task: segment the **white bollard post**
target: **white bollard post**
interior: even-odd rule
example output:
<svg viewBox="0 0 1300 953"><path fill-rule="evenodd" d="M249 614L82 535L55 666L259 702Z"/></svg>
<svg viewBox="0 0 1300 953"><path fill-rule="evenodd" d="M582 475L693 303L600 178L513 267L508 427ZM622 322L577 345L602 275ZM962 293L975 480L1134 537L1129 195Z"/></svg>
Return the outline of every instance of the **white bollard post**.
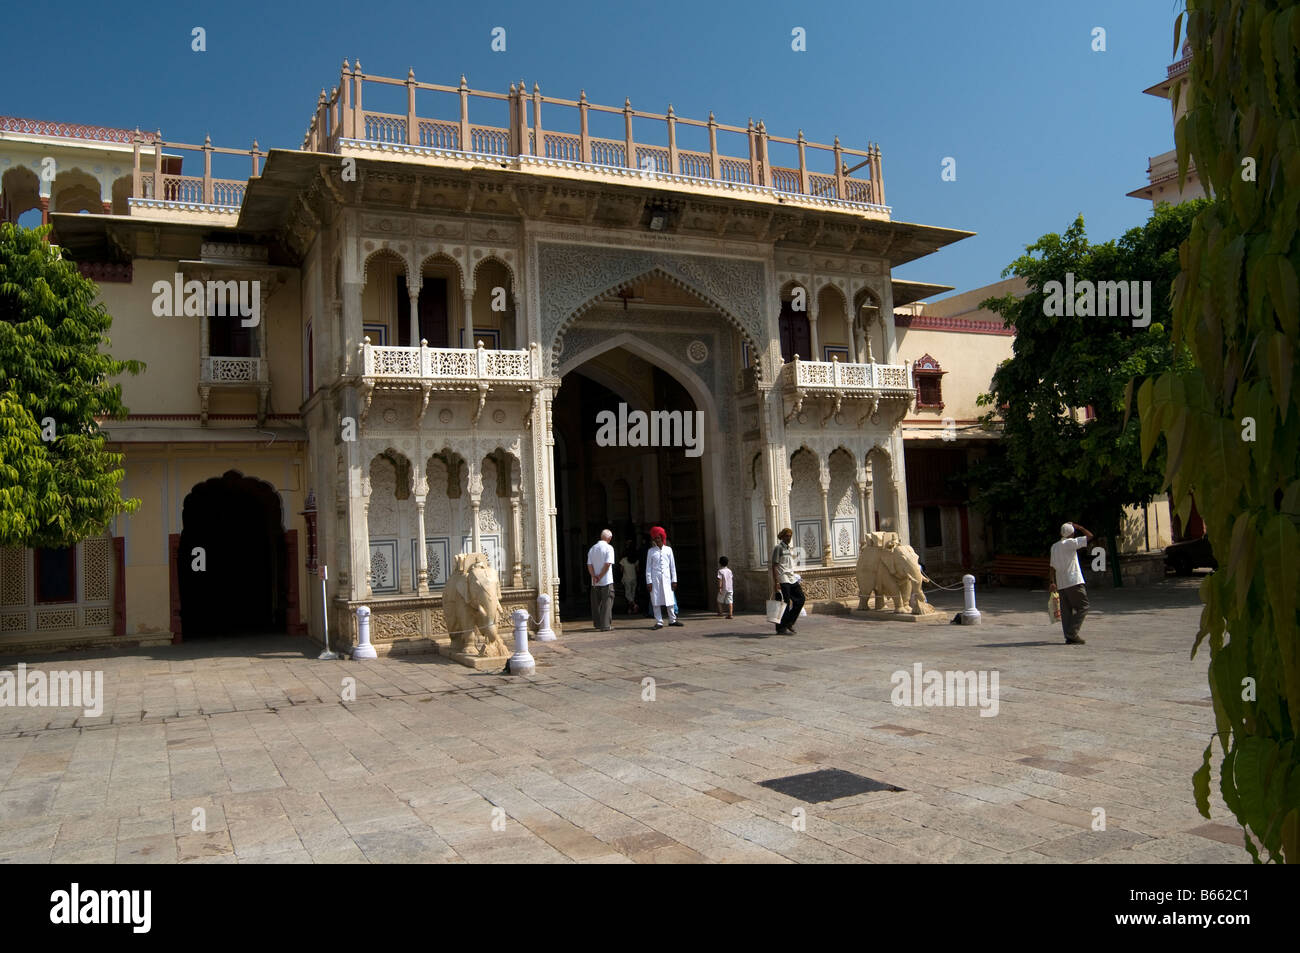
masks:
<svg viewBox="0 0 1300 953"><path fill-rule="evenodd" d="M535 673L535 661L528 649L528 633L527 624L529 617L527 611L521 608L514 611L511 616L514 628L515 650L508 663L511 675L529 675Z"/></svg>
<svg viewBox="0 0 1300 953"><path fill-rule="evenodd" d="M981 613L976 609L975 594L975 576L966 573L963 577L964 593L964 609L962 613L962 624L971 625L981 623Z"/></svg>
<svg viewBox="0 0 1300 953"><path fill-rule="evenodd" d="M353 659L365 660L377 658L377 653L370 641L370 628L371 610L366 606L359 606L356 611L358 634L358 642L351 655Z"/></svg>
<svg viewBox="0 0 1300 953"><path fill-rule="evenodd" d="M556 636L550 627L550 609L551 601L550 596L544 593L538 596L538 608L539 612L538 621L538 630L536 637L538 641L556 641Z"/></svg>

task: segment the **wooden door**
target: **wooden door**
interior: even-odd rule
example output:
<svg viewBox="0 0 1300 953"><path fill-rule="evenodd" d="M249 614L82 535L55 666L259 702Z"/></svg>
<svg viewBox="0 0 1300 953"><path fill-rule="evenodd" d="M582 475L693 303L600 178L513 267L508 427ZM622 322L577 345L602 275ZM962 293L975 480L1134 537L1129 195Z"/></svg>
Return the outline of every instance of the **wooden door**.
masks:
<svg viewBox="0 0 1300 953"><path fill-rule="evenodd" d="M811 353L811 340L810 327L806 312L792 310L791 302L783 302L779 322L779 329L782 358L785 362L791 361L796 353L802 360L813 360L817 358Z"/></svg>

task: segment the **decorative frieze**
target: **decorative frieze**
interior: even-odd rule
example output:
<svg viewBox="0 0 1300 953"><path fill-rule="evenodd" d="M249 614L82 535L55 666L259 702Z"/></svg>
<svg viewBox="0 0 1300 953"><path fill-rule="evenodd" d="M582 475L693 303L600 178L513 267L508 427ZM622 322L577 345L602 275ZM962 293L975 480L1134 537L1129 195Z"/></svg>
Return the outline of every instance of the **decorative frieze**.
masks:
<svg viewBox="0 0 1300 953"><path fill-rule="evenodd" d="M656 274L712 304L756 345L767 340L762 304L765 280L762 262L707 256L690 256L642 250L538 242L536 252L540 284L542 288L541 321L542 347L553 352L552 368L557 366L560 341L566 326L596 304L606 294L617 291L646 276Z"/></svg>

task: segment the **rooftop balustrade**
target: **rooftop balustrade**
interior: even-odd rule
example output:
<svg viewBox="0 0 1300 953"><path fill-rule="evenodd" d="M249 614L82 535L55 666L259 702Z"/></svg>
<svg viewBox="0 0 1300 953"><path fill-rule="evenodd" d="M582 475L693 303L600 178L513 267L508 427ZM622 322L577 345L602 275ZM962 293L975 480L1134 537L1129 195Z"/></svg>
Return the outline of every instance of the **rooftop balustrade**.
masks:
<svg viewBox="0 0 1300 953"><path fill-rule="evenodd" d="M433 156L454 154L514 159L521 167L635 171L686 185L704 183L798 195L808 200L885 208L881 152L874 144L864 151L841 147L838 136L831 145L806 141L801 129L795 139L771 135L762 121L742 127L718 123L711 113L707 121L676 116L671 105L665 115L633 109L628 99L621 108L590 103L583 92L577 101L542 95L535 82L530 95L522 81L504 94L470 89L463 76L458 87L416 81L412 70L404 80L368 74L344 61L339 83L328 95L322 90L301 147L307 151L340 154L345 148L363 146L391 147L402 151L423 150ZM376 87L404 87L407 110L403 113L382 112L363 105ZM471 100L507 106L508 125L498 126L470 122ZM603 138L589 133L592 113L622 116L623 138ZM679 148L677 131L684 127L707 131L708 151ZM434 118L417 113L417 93L440 95L433 111L459 115L457 119ZM773 165L768 154L772 144L794 147L798 163L791 167ZM746 137L744 153L732 155L718 148L719 133ZM653 127L662 124L662 135L644 139L647 119ZM860 168L867 168L867 178L855 178L850 174ZM578 131L561 132L546 128L544 123Z"/></svg>
<svg viewBox="0 0 1300 953"><path fill-rule="evenodd" d="M248 180L213 177L212 158L214 154L248 156L251 160L251 177L259 176L261 160L266 156L255 139L250 150L240 150L213 146L207 136L202 146L162 140L160 131L148 137L137 129L133 135L134 153L132 179L132 200L159 201L185 206L203 206L236 210L241 207ZM166 150L197 153L202 156L203 174L199 176L179 174L184 157L166 154ZM141 163L146 152L152 152L152 171L146 171Z"/></svg>
<svg viewBox="0 0 1300 953"><path fill-rule="evenodd" d="M590 103L584 91L576 101L542 95L536 82L529 94L522 81L504 93L470 89L462 75L459 87L417 82L412 70L404 80L368 74L344 61L338 86L320 94L301 149L335 154L369 148L390 149L435 161L490 158L539 173L629 174L676 186L778 195L798 203L886 212L881 151L876 144L860 150L808 141L800 130L794 139L770 134L762 120L741 126L677 116L670 104L664 115L632 108L629 99L620 107ZM133 146L131 204L222 213L240 209L248 179L214 177L213 156L248 156L251 177L257 177L266 154L254 140L251 150L228 148L164 140L160 133L0 117L0 131ZM365 106L381 87L404 89L406 112L384 112ZM622 138L592 135L591 124L621 116ZM471 100L476 114L507 111L506 125L471 121ZM185 153L202 163L202 175L182 174ZM774 164L770 152L784 150L791 165ZM700 145L707 139L708 149L683 148L678 138ZM430 108L425 116L417 112L417 93Z"/></svg>

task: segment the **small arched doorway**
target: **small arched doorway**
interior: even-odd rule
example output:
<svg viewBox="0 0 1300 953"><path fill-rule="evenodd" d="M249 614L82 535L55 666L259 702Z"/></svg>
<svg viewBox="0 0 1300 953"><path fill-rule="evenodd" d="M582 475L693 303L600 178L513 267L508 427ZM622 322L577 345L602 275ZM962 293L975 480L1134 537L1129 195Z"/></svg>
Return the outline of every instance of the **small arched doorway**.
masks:
<svg viewBox="0 0 1300 953"><path fill-rule="evenodd" d="M183 637L285 632L288 597L286 546L280 497L271 485L232 470L196 485L184 499L177 569Z"/></svg>

